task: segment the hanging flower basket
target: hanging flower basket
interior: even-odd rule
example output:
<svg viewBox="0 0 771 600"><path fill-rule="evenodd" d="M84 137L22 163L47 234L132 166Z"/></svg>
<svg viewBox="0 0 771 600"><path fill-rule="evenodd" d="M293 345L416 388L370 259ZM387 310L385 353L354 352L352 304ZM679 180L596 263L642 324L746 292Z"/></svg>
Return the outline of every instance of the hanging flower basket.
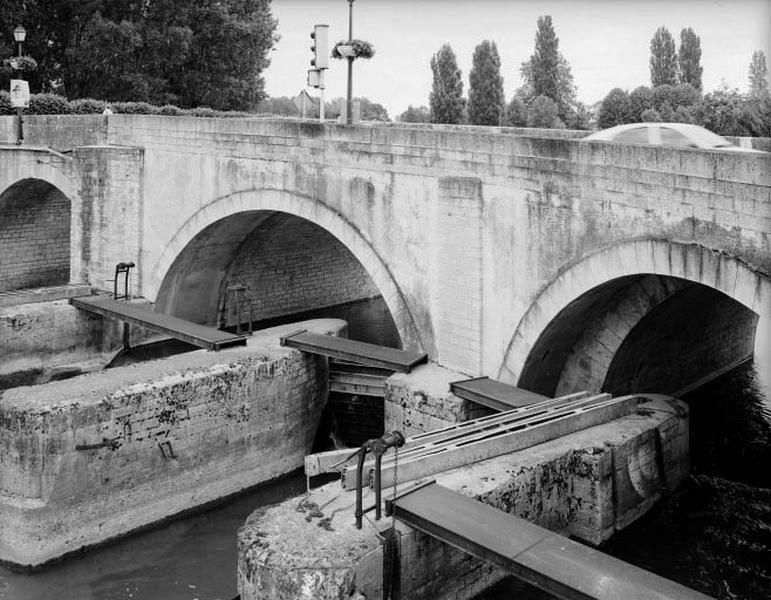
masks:
<svg viewBox="0 0 771 600"><path fill-rule="evenodd" d="M349 40L347 41L340 41L333 47L331 55L334 59L357 58L364 58L368 59L373 57L375 53L374 46L369 42L362 40Z"/></svg>
<svg viewBox="0 0 771 600"><path fill-rule="evenodd" d="M35 59L30 56L27 55L23 56L18 56L8 58L3 61L8 68L18 71L25 72L31 72L37 69L37 63Z"/></svg>

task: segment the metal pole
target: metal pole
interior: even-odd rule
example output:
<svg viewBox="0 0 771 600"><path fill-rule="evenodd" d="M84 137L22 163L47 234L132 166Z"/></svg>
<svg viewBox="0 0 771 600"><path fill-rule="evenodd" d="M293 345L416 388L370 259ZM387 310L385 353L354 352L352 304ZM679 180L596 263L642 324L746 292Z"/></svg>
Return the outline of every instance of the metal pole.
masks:
<svg viewBox="0 0 771 600"><path fill-rule="evenodd" d="M319 116L319 120L323 122L325 119L325 110L324 91L324 87L320 87L320 97Z"/></svg>
<svg viewBox="0 0 771 600"><path fill-rule="evenodd" d="M347 85L347 99L346 106L347 110L346 119L346 124L352 124L352 69L354 58L352 57L347 57L348 64ZM354 0L348 0L349 4L349 41L353 40L353 20L352 11Z"/></svg>
<svg viewBox="0 0 771 600"><path fill-rule="evenodd" d="M23 134L22 113L23 107L17 107L18 125L17 144L21 144L23 140ZM18 42L18 56L21 57L22 55L22 42ZM21 79L21 71L17 71L17 77Z"/></svg>

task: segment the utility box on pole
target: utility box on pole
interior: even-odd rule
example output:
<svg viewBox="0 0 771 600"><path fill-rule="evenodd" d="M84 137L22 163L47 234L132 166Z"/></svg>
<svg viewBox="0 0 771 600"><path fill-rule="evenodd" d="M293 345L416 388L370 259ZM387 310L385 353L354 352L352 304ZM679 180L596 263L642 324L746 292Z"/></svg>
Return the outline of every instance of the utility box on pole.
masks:
<svg viewBox="0 0 771 600"><path fill-rule="evenodd" d="M310 62L313 69L308 70L307 83L309 87L314 87L320 90L319 107L319 118L322 122L325 119L324 112L325 105L324 100L324 71L329 67L328 36L328 32L329 26L325 24L316 24L310 36L314 42L311 46L311 50L314 55Z"/></svg>

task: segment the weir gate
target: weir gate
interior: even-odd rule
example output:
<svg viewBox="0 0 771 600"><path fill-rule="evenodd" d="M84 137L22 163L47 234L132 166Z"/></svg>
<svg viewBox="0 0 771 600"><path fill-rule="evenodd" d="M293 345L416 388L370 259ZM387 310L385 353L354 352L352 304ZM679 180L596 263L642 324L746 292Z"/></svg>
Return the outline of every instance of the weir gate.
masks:
<svg viewBox="0 0 771 600"><path fill-rule="evenodd" d="M558 397L585 390L591 393L680 392L766 349L770 309L771 162L768 155L588 143L552 132L445 126L363 125L352 127L284 119L205 119L127 115L27 117L26 146L0 146L0 253L0 291L7 297L28 289L112 288L115 264L126 261L137 264L130 291L157 312L202 325L233 330L247 320L264 328L321 316L346 319L350 338L427 354L431 369L447 369L457 381L485 376L541 396ZM211 407L172 402L140 422L117 412L105 422L102 402L82 408L86 447L123 440L144 444L150 435L199 424ZM276 349L253 364L247 347L226 370L246 393L252 388L236 365L242 359L272 391L299 380L321 401L311 379L328 368L314 359L291 359ZM414 390L385 407L386 419L408 418L417 431L434 429L443 423L479 415L456 397ZM3 318L0 334L15 369L27 354L42 356L54 368L61 353L71 363L74 351L46 353L51 340L18 334L30 321ZM32 471L43 467L40 480L18 480L28 498L45 505L52 465L28 464ZM250 417L240 400L219 416L222 422L248 424ZM15 422L33 446L52 430ZM162 446L162 460L177 460L183 452L173 440ZM126 378L139 407L151 394ZM215 362L197 358L203 379L214 376ZM12 117L3 117L0 132L12 143ZM158 372L165 390L184 387ZM238 443L252 443L245 424ZM78 320L58 305L53 312ZM39 415L48 427L56 414ZM204 458L190 458L204 473ZM25 404L15 392L14 410ZM69 389L73 403L82 391ZM301 411L305 423L316 415ZM207 382L215 396L219 385Z"/></svg>

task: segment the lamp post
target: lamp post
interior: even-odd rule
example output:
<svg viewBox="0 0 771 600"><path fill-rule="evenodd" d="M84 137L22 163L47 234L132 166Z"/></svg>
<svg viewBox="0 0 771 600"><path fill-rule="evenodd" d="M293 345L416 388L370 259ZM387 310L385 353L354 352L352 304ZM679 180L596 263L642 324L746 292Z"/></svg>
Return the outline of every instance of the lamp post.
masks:
<svg viewBox="0 0 771 600"><path fill-rule="evenodd" d="M14 30L14 38L18 45L18 57L22 58L22 47L26 37L26 30L22 25L18 25ZM21 144L23 140L22 113L22 106L17 106L18 124L18 129L17 144ZM22 78L22 71L17 69L17 77Z"/></svg>
<svg viewBox="0 0 771 600"><path fill-rule="evenodd" d="M352 124L352 71L354 56L348 56L347 59L348 63L347 86L346 117L346 124ZM353 20L352 13L354 0L348 0L349 6L349 35L348 37L349 41L353 40Z"/></svg>

